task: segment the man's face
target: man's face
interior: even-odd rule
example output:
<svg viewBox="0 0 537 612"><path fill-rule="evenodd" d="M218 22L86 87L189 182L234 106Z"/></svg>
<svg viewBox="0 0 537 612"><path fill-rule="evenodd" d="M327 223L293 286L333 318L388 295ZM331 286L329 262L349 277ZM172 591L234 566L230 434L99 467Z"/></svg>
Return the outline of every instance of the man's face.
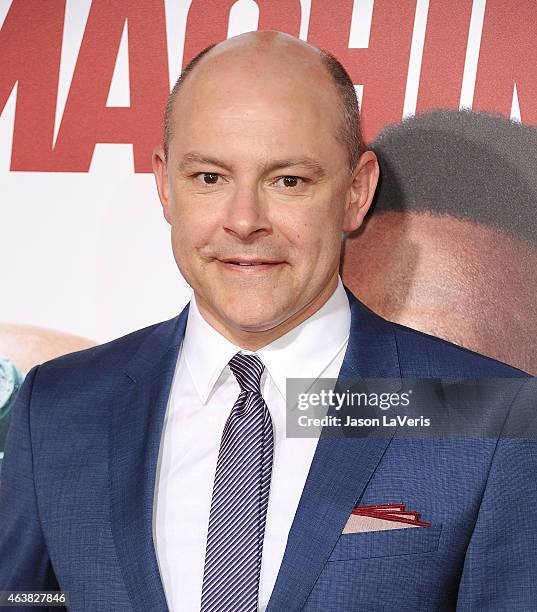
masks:
<svg viewBox="0 0 537 612"><path fill-rule="evenodd" d="M386 212L373 215L356 236L346 241L343 271L343 278L348 287L371 308L386 318L423 331L516 366L537 375L534 341L537 330L537 310L534 297L537 290L537 250L528 243L518 241L505 232L446 215L415 213Z"/></svg>
<svg viewBox="0 0 537 612"><path fill-rule="evenodd" d="M311 68L302 69L313 73L304 78L292 60L277 69L262 66L257 74L253 66L239 57L235 63L224 56L211 59L210 70L200 65L185 83L174 108L173 131L165 167L161 167L160 192L165 215L172 227L172 242L175 259L184 277L194 290L201 310L211 322L240 330L259 331L271 329L300 315L318 301L324 302L337 285L342 231L350 231L359 225L361 217L355 210L359 186L348 170L347 150L335 137L340 117L333 88L326 75ZM314 91L315 77L325 86L319 91Z"/></svg>

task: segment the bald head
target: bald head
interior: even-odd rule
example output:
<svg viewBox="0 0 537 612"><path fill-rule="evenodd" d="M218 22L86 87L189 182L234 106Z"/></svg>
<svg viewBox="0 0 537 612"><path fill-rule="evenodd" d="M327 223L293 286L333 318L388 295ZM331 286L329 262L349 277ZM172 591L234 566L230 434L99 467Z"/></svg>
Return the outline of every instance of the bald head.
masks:
<svg viewBox="0 0 537 612"><path fill-rule="evenodd" d="M190 61L175 84L168 99L164 120L164 150L167 158L170 142L176 132L175 112L179 95L199 97L199 89L203 87L218 96L225 90L230 94L234 86L241 88L265 87L268 92L277 83L292 95L300 89L312 100L318 99L330 106L335 119L334 136L346 147L349 171L353 171L363 149L361 136L359 108L353 83L345 69L335 57L293 36L278 31L255 31L243 34L205 48Z"/></svg>

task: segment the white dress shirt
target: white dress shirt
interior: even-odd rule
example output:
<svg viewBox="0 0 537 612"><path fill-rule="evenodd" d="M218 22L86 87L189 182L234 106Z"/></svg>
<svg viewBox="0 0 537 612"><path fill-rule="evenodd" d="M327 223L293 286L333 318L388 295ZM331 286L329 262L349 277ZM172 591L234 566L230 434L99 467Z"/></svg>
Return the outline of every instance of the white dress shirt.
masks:
<svg viewBox="0 0 537 612"><path fill-rule="evenodd" d="M204 564L210 509L216 464L224 425L241 389L227 362L239 351L252 353L233 344L213 328L202 316L193 297L190 304L186 329L175 372L165 417L159 457L153 524L156 553L167 602L171 612L193 612L200 609ZM270 344L256 351L265 366L261 381L261 391L272 417L274 432L274 456L263 548L259 594L259 610L265 611L281 564L289 532L319 438L286 438L286 378L337 378L347 345L350 327L350 306L340 278L337 288L324 305L308 319Z"/></svg>

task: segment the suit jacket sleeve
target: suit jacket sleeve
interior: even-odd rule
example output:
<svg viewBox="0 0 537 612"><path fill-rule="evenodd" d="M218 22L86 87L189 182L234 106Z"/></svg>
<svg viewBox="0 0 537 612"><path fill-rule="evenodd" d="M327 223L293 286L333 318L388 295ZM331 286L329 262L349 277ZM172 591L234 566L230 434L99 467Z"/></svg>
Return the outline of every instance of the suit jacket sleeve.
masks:
<svg viewBox="0 0 537 612"><path fill-rule="evenodd" d="M524 385L514 401L494 454L475 527L467 552L459 588L457 611L503 612L534 609L537 598L537 439L535 435L537 426L537 400L535 379L530 379Z"/></svg>
<svg viewBox="0 0 537 612"><path fill-rule="evenodd" d="M40 522L34 479L32 444L32 431L30 415L33 384L38 370L37 365L28 374L17 396L12 412L10 427L7 435L4 460L0 472L0 590L60 590L52 568Z"/></svg>

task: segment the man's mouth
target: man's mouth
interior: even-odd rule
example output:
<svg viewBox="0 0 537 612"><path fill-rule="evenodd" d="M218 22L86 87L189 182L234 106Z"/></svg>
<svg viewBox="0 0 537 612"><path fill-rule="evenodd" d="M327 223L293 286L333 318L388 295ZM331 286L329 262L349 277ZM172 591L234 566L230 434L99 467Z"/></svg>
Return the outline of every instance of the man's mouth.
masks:
<svg viewBox="0 0 537 612"><path fill-rule="evenodd" d="M280 261L270 260L264 259L226 259L218 260L228 268L244 268L267 269L275 266L283 262Z"/></svg>

